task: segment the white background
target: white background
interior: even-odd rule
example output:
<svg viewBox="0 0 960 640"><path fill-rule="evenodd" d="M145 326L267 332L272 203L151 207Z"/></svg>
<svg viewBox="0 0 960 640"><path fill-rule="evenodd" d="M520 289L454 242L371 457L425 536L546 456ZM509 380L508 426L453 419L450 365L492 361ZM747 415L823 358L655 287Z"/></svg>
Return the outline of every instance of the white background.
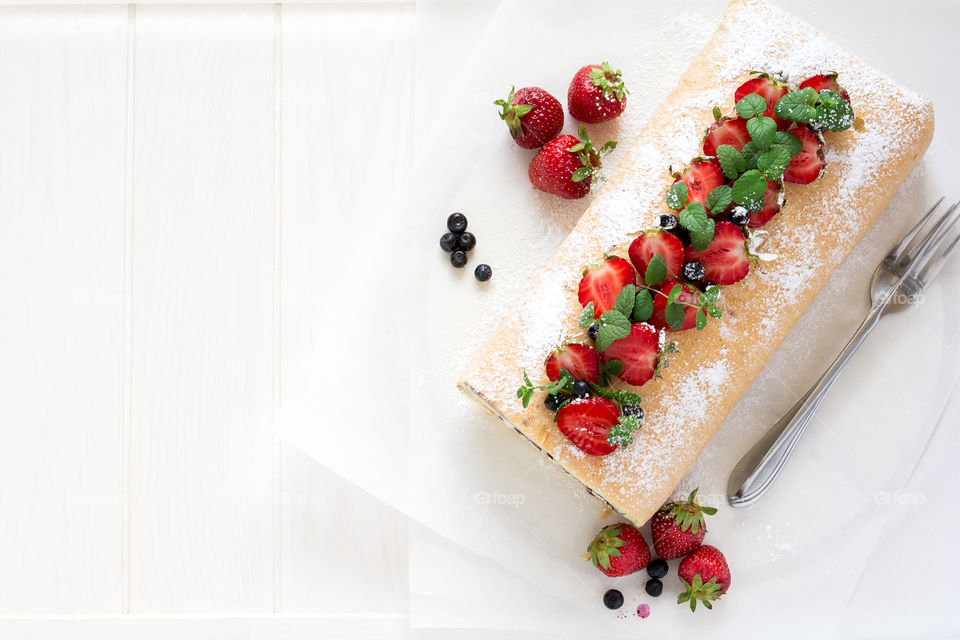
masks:
<svg viewBox="0 0 960 640"><path fill-rule="evenodd" d="M186 633L208 637L296 635L320 631L397 637L408 632L407 519L280 441L270 426L290 381L326 340L350 340L349 310L337 304L396 275L404 256L371 222L397 212L416 142L431 120L413 107L415 69L422 94L425 65L435 59L440 77L470 57L472 37L481 32L496 3L422 3L430 40L417 42L417 13L413 4L188 6L0 7L0 591L0 634L119 636L131 632L164 637ZM852 598L842 637L885 632L869 622L899 603L915 629L951 634L957 627L920 626L924 590L958 567L956 556L924 557L923 553L960 519L949 510L958 438L941 429L908 488L926 504L898 511L881 540L880 561L869 564L861 580L871 597ZM949 116L956 83L938 75L959 47L947 3L905 15L818 2L796 10L819 25L839 11L832 35L849 35L852 50L881 68L918 69L918 77L894 76L915 89L937 88L939 157L956 157L960 128ZM388 375L382 362L344 363L344 387ZM448 633L417 631L413 635L447 637Z"/></svg>

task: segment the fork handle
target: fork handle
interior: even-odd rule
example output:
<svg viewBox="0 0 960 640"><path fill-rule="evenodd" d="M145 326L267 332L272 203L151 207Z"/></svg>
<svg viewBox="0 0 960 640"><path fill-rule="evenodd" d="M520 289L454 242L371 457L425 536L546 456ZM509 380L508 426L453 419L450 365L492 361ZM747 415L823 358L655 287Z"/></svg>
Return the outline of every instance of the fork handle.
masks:
<svg viewBox="0 0 960 640"><path fill-rule="evenodd" d="M734 470L731 480L729 503L735 507L749 506L763 497L780 474L783 467L812 418L815 412L840 373L880 319L884 304L873 307L841 352L820 378L801 400L781 418L768 435L746 454ZM771 446L769 442L779 430L779 434ZM757 464L752 462L760 458Z"/></svg>

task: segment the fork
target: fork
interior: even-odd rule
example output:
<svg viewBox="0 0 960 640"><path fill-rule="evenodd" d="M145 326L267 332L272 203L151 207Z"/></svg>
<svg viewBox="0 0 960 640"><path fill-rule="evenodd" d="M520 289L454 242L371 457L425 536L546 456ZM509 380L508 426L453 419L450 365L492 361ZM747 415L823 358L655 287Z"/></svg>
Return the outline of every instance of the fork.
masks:
<svg viewBox="0 0 960 640"><path fill-rule="evenodd" d="M732 507L747 507L762 498L779 475L823 399L847 363L882 317L909 308L939 272L958 245L960 235L941 249L951 230L960 218L960 202L953 204L941 215L934 215L945 198L941 197L888 254L874 272L870 286L871 310L836 359L814 385L735 466L728 481L728 501Z"/></svg>

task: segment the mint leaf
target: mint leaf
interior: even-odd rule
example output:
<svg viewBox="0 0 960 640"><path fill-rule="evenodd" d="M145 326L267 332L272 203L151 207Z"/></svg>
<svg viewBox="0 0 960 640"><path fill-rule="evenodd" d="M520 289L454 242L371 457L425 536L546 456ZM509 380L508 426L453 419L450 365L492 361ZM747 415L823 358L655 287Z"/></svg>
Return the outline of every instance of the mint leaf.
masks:
<svg viewBox="0 0 960 640"><path fill-rule="evenodd" d="M743 167L742 171L756 169L757 158L761 152L757 144L751 140L745 144L741 151L741 153L743 160Z"/></svg>
<svg viewBox="0 0 960 640"><path fill-rule="evenodd" d="M720 291L719 287L716 285L710 285L706 287L701 295L701 304L707 306L711 306L715 305L718 299Z"/></svg>
<svg viewBox="0 0 960 640"><path fill-rule="evenodd" d="M752 140L761 151L767 150L773 142L775 134L777 130L776 123L772 118L766 117L756 117L748 120L746 126Z"/></svg>
<svg viewBox="0 0 960 640"><path fill-rule="evenodd" d="M676 302L669 302L666 307L664 314L666 322L671 329L678 330L683 326L685 319L685 307L682 303Z"/></svg>
<svg viewBox="0 0 960 640"><path fill-rule="evenodd" d="M719 319L722 317L722 310L715 307L711 307L708 312L708 313L712 318Z"/></svg>
<svg viewBox="0 0 960 640"><path fill-rule="evenodd" d="M667 272L664 258L660 253L656 253L651 259L644 274L644 280L647 286L652 286L659 284L666 278Z"/></svg>
<svg viewBox="0 0 960 640"><path fill-rule="evenodd" d="M832 91L824 90L819 95L819 102L816 107L815 123L824 129L832 131L843 131L850 128L854 121L854 113L851 105L838 94Z"/></svg>
<svg viewBox="0 0 960 640"><path fill-rule="evenodd" d="M772 146L771 148L760 155L757 160L757 168L764 173L765 177L769 180L778 180L782 175L791 158L789 152L786 148L778 146Z"/></svg>
<svg viewBox="0 0 960 640"><path fill-rule="evenodd" d="M642 322L649 320L653 312L653 301L650 292L646 289L641 289L636 296L634 308L632 317L635 321Z"/></svg>
<svg viewBox="0 0 960 640"><path fill-rule="evenodd" d="M819 97L818 93L810 87L788 93L781 97L777 102L774 108L774 113L781 118L798 122L809 123L816 115L816 110L814 106L817 102Z"/></svg>
<svg viewBox="0 0 960 640"><path fill-rule="evenodd" d="M713 219L709 219L707 227L701 230L690 230L691 242L691 246L698 251L703 251L708 247L714 236L715 230L715 223Z"/></svg>
<svg viewBox="0 0 960 640"><path fill-rule="evenodd" d="M616 299L614 305L614 309L620 312L623 316L627 317L631 316L633 312L636 294L636 287L632 284L628 284L621 290Z"/></svg>
<svg viewBox="0 0 960 640"><path fill-rule="evenodd" d="M607 440L609 444L616 446L627 446L633 442L632 433L640 428L642 424L640 420L634 416L621 415L617 424L612 427L607 435Z"/></svg>
<svg viewBox="0 0 960 640"><path fill-rule="evenodd" d="M702 308L697 310L696 317L696 327L698 331L704 329L707 323L707 318Z"/></svg>
<svg viewBox="0 0 960 640"><path fill-rule="evenodd" d="M720 213L726 210L732 202L732 189L727 185L719 185L712 190L708 195L705 202L706 207L711 213L716 214Z"/></svg>
<svg viewBox="0 0 960 640"><path fill-rule="evenodd" d="M613 359L604 363L602 367L603 371L611 375L618 375L623 372L624 367L623 362L617 359Z"/></svg>
<svg viewBox="0 0 960 640"><path fill-rule="evenodd" d="M692 202L679 213L678 218L681 224L690 231L701 230L706 228L709 218L703 206L698 202Z"/></svg>
<svg viewBox="0 0 960 640"><path fill-rule="evenodd" d="M579 319L579 326L584 329L588 328L594 321L595 313L594 304L591 300L584 308Z"/></svg>
<svg viewBox="0 0 960 640"><path fill-rule="evenodd" d="M724 144L717 147L716 153L722 169L725 175L729 179L733 179L744 169L745 162L740 152L736 150L733 146Z"/></svg>
<svg viewBox="0 0 960 640"><path fill-rule="evenodd" d="M773 145L785 148L789 153L791 158L802 153L802 143L797 136L787 131L777 131L774 137Z"/></svg>
<svg viewBox="0 0 960 640"><path fill-rule="evenodd" d="M752 169L747 171L735 181L732 187L733 201L745 207L750 211L758 211L763 208L764 194L767 188L767 182L762 173L756 169Z"/></svg>
<svg viewBox="0 0 960 640"><path fill-rule="evenodd" d="M610 310L601 315L598 321L599 325L599 330L596 342L597 350L604 351L615 341L629 335L631 323L629 319L617 310Z"/></svg>
<svg viewBox="0 0 960 640"><path fill-rule="evenodd" d="M684 205L688 198L688 192L686 184L681 181L677 181L669 189L666 196L666 203L671 209L680 210Z"/></svg>
<svg viewBox="0 0 960 640"><path fill-rule="evenodd" d="M671 289L668 295L668 299L667 304L673 304L678 296L682 293L683 289L682 285L676 283Z"/></svg>
<svg viewBox="0 0 960 640"><path fill-rule="evenodd" d="M761 116L767 111L767 104L765 99L756 93L752 93L743 97L736 105L736 111L741 118L748 119L757 116Z"/></svg>

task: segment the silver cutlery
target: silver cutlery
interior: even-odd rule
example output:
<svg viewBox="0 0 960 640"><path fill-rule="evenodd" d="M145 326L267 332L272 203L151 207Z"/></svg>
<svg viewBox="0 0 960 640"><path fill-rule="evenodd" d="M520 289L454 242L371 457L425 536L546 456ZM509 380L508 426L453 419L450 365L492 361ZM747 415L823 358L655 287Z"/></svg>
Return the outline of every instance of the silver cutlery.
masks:
<svg viewBox="0 0 960 640"><path fill-rule="evenodd" d="M960 218L960 202L953 204L941 215L934 215L945 198L941 197L924 216L885 257L873 275L870 288L871 309L857 330L836 359L814 385L735 466L728 481L728 502L735 507L746 507L761 499L779 475L824 397L853 355L882 317L908 308L932 281L957 247L960 236L943 246L951 230Z"/></svg>

